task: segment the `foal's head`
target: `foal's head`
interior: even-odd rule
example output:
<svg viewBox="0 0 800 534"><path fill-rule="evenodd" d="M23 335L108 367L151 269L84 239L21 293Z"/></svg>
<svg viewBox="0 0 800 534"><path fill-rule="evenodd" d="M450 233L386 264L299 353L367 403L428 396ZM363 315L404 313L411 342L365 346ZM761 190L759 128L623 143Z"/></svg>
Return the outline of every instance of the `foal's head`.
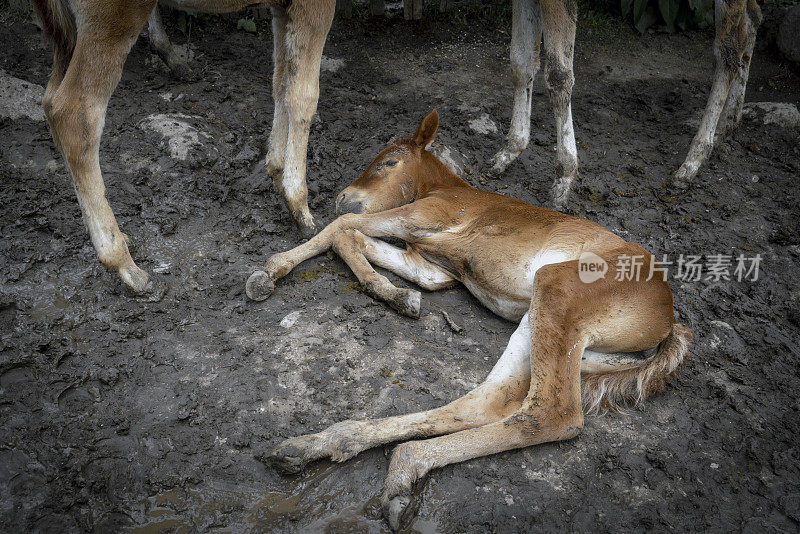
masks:
<svg viewBox="0 0 800 534"><path fill-rule="evenodd" d="M438 128L438 115L435 109L423 119L416 132L411 138L404 138L397 142L393 141L373 160L362 176L341 192L336 201L336 213L374 213L397 207L413 201L418 191L418 182L425 174L434 157L426 152L425 148L432 140Z"/></svg>

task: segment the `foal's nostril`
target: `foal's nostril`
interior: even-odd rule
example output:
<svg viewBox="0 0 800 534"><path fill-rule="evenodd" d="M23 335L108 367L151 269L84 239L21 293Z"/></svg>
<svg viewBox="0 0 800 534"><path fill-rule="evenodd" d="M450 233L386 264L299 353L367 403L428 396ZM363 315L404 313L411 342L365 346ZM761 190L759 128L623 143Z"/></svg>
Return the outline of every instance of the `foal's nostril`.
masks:
<svg viewBox="0 0 800 534"><path fill-rule="evenodd" d="M341 215L349 213L357 213L355 214L363 213L363 203L359 201L341 199L341 201L337 202L336 209L336 214Z"/></svg>

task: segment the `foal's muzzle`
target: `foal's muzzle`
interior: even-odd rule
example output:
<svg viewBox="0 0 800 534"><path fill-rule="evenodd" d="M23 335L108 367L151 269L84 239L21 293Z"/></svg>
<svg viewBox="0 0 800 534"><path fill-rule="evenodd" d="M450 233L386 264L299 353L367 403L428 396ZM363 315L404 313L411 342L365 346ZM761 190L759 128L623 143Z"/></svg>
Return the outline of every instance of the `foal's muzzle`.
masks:
<svg viewBox="0 0 800 534"><path fill-rule="evenodd" d="M337 197L335 211L336 215L341 215L349 213L354 213L359 214L364 212L364 206L362 201L352 199L348 196L347 192L343 192Z"/></svg>

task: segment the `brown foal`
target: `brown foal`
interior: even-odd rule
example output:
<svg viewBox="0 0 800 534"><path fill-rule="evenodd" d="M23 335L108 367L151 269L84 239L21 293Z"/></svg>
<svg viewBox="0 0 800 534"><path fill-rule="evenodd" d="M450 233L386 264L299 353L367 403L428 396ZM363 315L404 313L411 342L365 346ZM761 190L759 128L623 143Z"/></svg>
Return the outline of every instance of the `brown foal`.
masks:
<svg viewBox="0 0 800 534"><path fill-rule="evenodd" d="M397 288L370 265L380 266L430 291L461 283L491 311L520 324L487 379L473 391L443 407L423 412L376 420L340 422L320 433L287 439L271 453L272 462L288 471L297 471L310 461L326 458L342 462L373 446L412 439L395 448L382 494L384 515L395 530L408 514L412 485L434 468L503 451L578 436L583 425L584 413L636 405L660 390L683 362L692 336L688 328L675 322L671 290L661 277L628 277L617 261L623 258L640 257L644 274L655 260L641 246L628 242L595 223L473 188L425 149L439 126L436 111L424 119L413 137L386 146L360 177L337 197L337 211L346 212L309 241L294 249L270 256L264 271L255 271L247 282L247 295L258 301L270 296L276 282L303 261L332 248L352 269L366 293L410 317L419 317L421 296L418 290ZM578 270L586 255L608 266L606 275L587 281ZM406 241L405 251L376 238L393 237Z"/></svg>

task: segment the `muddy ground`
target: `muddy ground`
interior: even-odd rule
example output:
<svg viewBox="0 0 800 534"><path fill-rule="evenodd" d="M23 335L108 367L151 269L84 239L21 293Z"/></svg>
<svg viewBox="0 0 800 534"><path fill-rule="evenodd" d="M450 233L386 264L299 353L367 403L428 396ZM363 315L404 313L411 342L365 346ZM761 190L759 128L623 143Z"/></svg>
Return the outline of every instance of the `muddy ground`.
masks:
<svg viewBox="0 0 800 534"><path fill-rule="evenodd" d="M271 299L255 304L244 297L244 281L270 254L298 244L300 236L262 169L265 137L271 123L271 36L237 32L233 23L211 19L194 28L190 45L196 79L176 82L141 41L134 47L108 113L101 156L109 198L139 264L163 282L168 292L158 301L136 298L99 265L82 224L74 190L41 116L15 103L0 122L0 530L134 532L252 531L385 532L377 502L391 447L369 451L342 465L315 463L301 476L285 477L257 460L263 450L289 436L316 431L342 419L385 416L436 407L460 396L484 379L516 326L488 313L464 288L424 294L421 319L407 319L365 296L344 264L331 254L307 262L280 283ZM618 22L590 16L580 20L573 105L582 176L567 207L660 254L762 254L759 281L672 282L677 316L697 333L692 358L666 392L629 414L589 418L580 438L501 454L435 470L417 493L419 512L409 532L546 531L797 531L800 524L799 362L800 140L799 132L752 114L714 155L688 193L672 191L668 180L685 155L711 82L711 33L637 35ZM531 146L500 178L484 178L488 160L501 146L510 116L509 28L488 26L448 28L441 24L411 25L395 18L382 22L336 22L326 48L318 120L313 126L308 153L312 211L320 223L332 221L334 194L352 181L392 135L409 133L434 106L442 118L438 139L474 185L544 205L555 170L553 119L540 76L536 83ZM47 79L50 63L33 24L5 18L0 31L0 74L28 82L2 98L36 98ZM766 49L754 58L747 101L799 103L800 78ZM466 329L462 336L450 330L440 310ZM169 29L178 44L186 41L172 24Z"/></svg>

